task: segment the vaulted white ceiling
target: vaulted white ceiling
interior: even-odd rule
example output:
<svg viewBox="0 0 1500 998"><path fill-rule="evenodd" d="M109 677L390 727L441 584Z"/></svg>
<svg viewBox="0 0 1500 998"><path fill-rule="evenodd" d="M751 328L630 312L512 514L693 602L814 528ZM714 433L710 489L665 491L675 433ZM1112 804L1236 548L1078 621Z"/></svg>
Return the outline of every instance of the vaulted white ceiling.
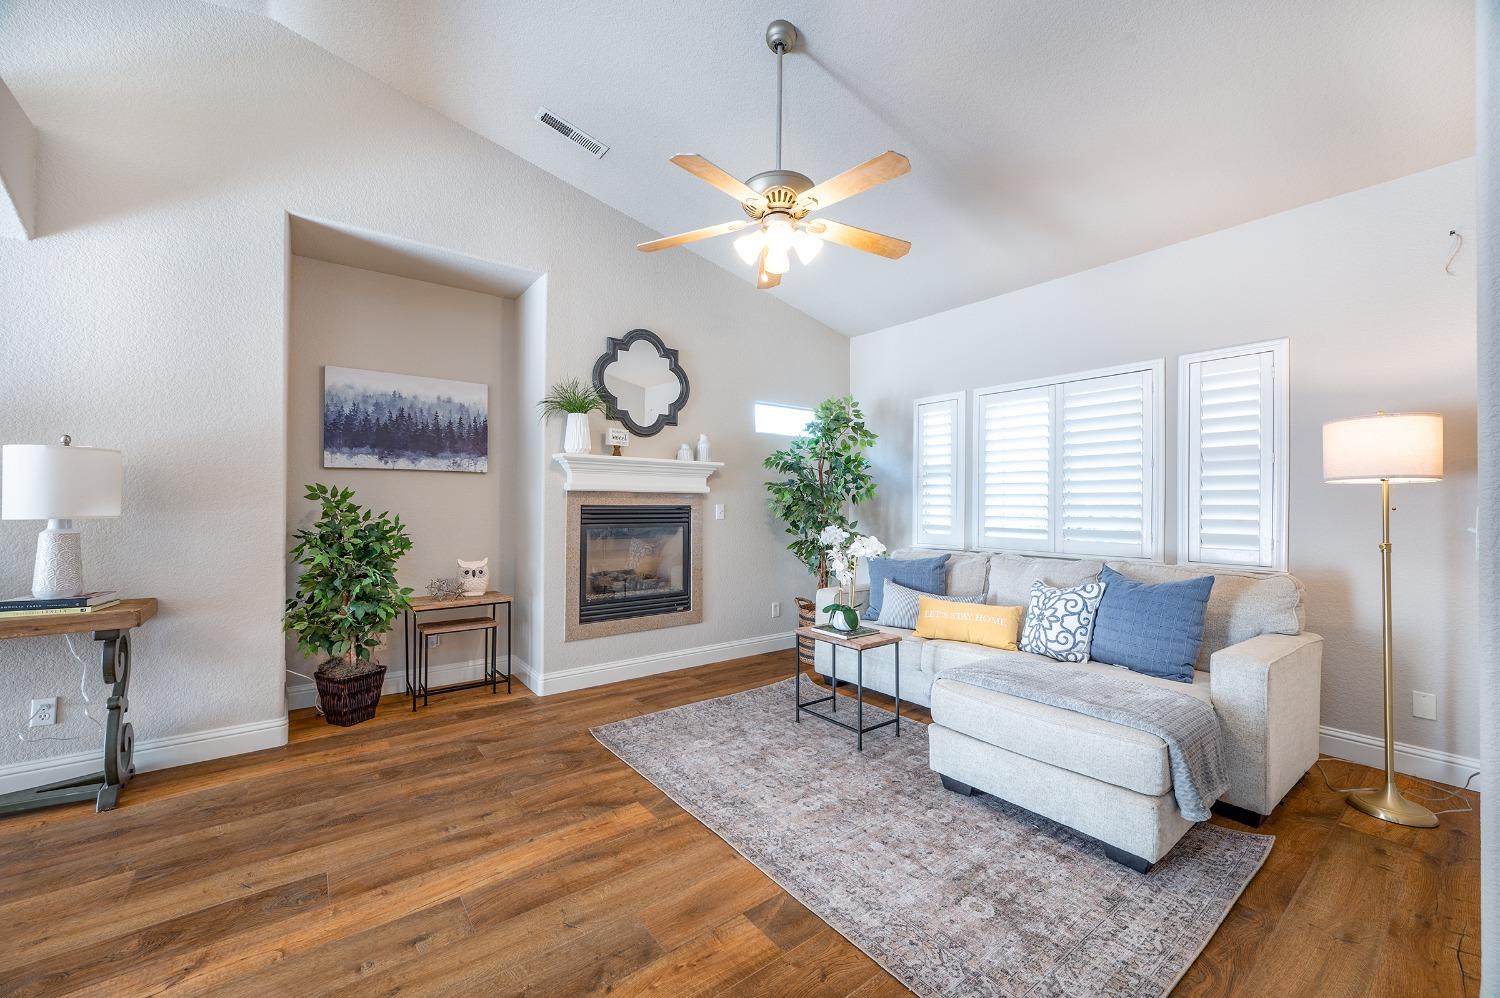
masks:
<svg viewBox="0 0 1500 998"><path fill-rule="evenodd" d="M786 58L785 165L820 181L889 147L910 156L911 174L829 209L828 217L909 239L911 254L896 263L832 245L808 268L796 264L773 294L846 334L858 334L1002 293L1471 155L1474 141L1473 0L1024 0L940 3L891 0L728 0L721 2L574 0L220 0L274 18L314 43L665 235L741 217L737 203L666 162L675 153L696 151L742 179L773 166L774 58L762 40L768 21L785 16L803 33L801 49ZM543 105L611 146L599 161L533 119ZM753 275L723 238L680 252L699 252L750 284Z"/></svg>

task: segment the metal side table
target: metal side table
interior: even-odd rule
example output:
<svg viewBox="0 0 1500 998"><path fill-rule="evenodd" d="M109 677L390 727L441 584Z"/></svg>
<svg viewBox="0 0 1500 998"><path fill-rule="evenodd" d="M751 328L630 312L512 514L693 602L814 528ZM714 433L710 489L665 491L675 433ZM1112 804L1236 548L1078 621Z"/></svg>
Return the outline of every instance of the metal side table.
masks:
<svg viewBox="0 0 1500 998"><path fill-rule="evenodd" d="M808 701L801 700L800 687L802 673L800 656L796 656L795 687L795 719L799 724L804 713L856 733L857 750L863 751L863 735L889 725L895 725L896 738L900 736L900 636L883 632L847 637L815 627L799 627L796 632L797 637L826 643L831 646L831 691L829 695ZM894 646L895 666L895 713L893 718L868 726L863 722L863 652L887 646ZM856 651L856 719L853 725L831 716L837 712L837 662L839 648ZM825 702L830 702L830 714L825 714L807 709Z"/></svg>

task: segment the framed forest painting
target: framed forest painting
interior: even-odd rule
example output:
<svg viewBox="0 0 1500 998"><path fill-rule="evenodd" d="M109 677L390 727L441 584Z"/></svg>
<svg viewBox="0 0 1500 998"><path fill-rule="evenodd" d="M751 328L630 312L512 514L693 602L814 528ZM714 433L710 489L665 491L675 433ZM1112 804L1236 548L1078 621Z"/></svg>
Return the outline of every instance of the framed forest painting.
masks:
<svg viewBox="0 0 1500 998"><path fill-rule="evenodd" d="M488 385L333 366L324 366L323 466L327 468L361 468L471 472L486 473L488 452Z"/></svg>

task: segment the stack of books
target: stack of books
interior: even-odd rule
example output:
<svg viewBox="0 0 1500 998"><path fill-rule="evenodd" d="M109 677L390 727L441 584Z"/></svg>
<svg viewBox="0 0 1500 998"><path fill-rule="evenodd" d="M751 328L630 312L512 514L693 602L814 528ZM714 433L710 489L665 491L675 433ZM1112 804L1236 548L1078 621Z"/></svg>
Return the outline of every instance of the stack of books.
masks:
<svg viewBox="0 0 1500 998"><path fill-rule="evenodd" d="M76 597L56 599L39 599L28 596L0 601L0 619L10 619L56 615L85 614L107 608L120 602L114 591L84 593Z"/></svg>

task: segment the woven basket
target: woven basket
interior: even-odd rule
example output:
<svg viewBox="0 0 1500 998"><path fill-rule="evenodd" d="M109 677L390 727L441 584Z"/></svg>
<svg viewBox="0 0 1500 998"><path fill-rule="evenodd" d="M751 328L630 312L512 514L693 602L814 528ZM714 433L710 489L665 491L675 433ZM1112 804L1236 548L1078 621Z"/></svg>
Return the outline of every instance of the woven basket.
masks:
<svg viewBox="0 0 1500 998"><path fill-rule="evenodd" d="M799 626L806 627L816 625L816 605L813 600L802 597L796 597ZM799 636L797 639L799 666L810 670L814 666L815 641L810 638Z"/></svg>
<svg viewBox="0 0 1500 998"><path fill-rule="evenodd" d="M386 669L384 665L376 665L373 671L343 678L328 675L321 669L313 674L319 694L320 705L328 723L340 726L351 726L372 718L375 714L382 692Z"/></svg>

